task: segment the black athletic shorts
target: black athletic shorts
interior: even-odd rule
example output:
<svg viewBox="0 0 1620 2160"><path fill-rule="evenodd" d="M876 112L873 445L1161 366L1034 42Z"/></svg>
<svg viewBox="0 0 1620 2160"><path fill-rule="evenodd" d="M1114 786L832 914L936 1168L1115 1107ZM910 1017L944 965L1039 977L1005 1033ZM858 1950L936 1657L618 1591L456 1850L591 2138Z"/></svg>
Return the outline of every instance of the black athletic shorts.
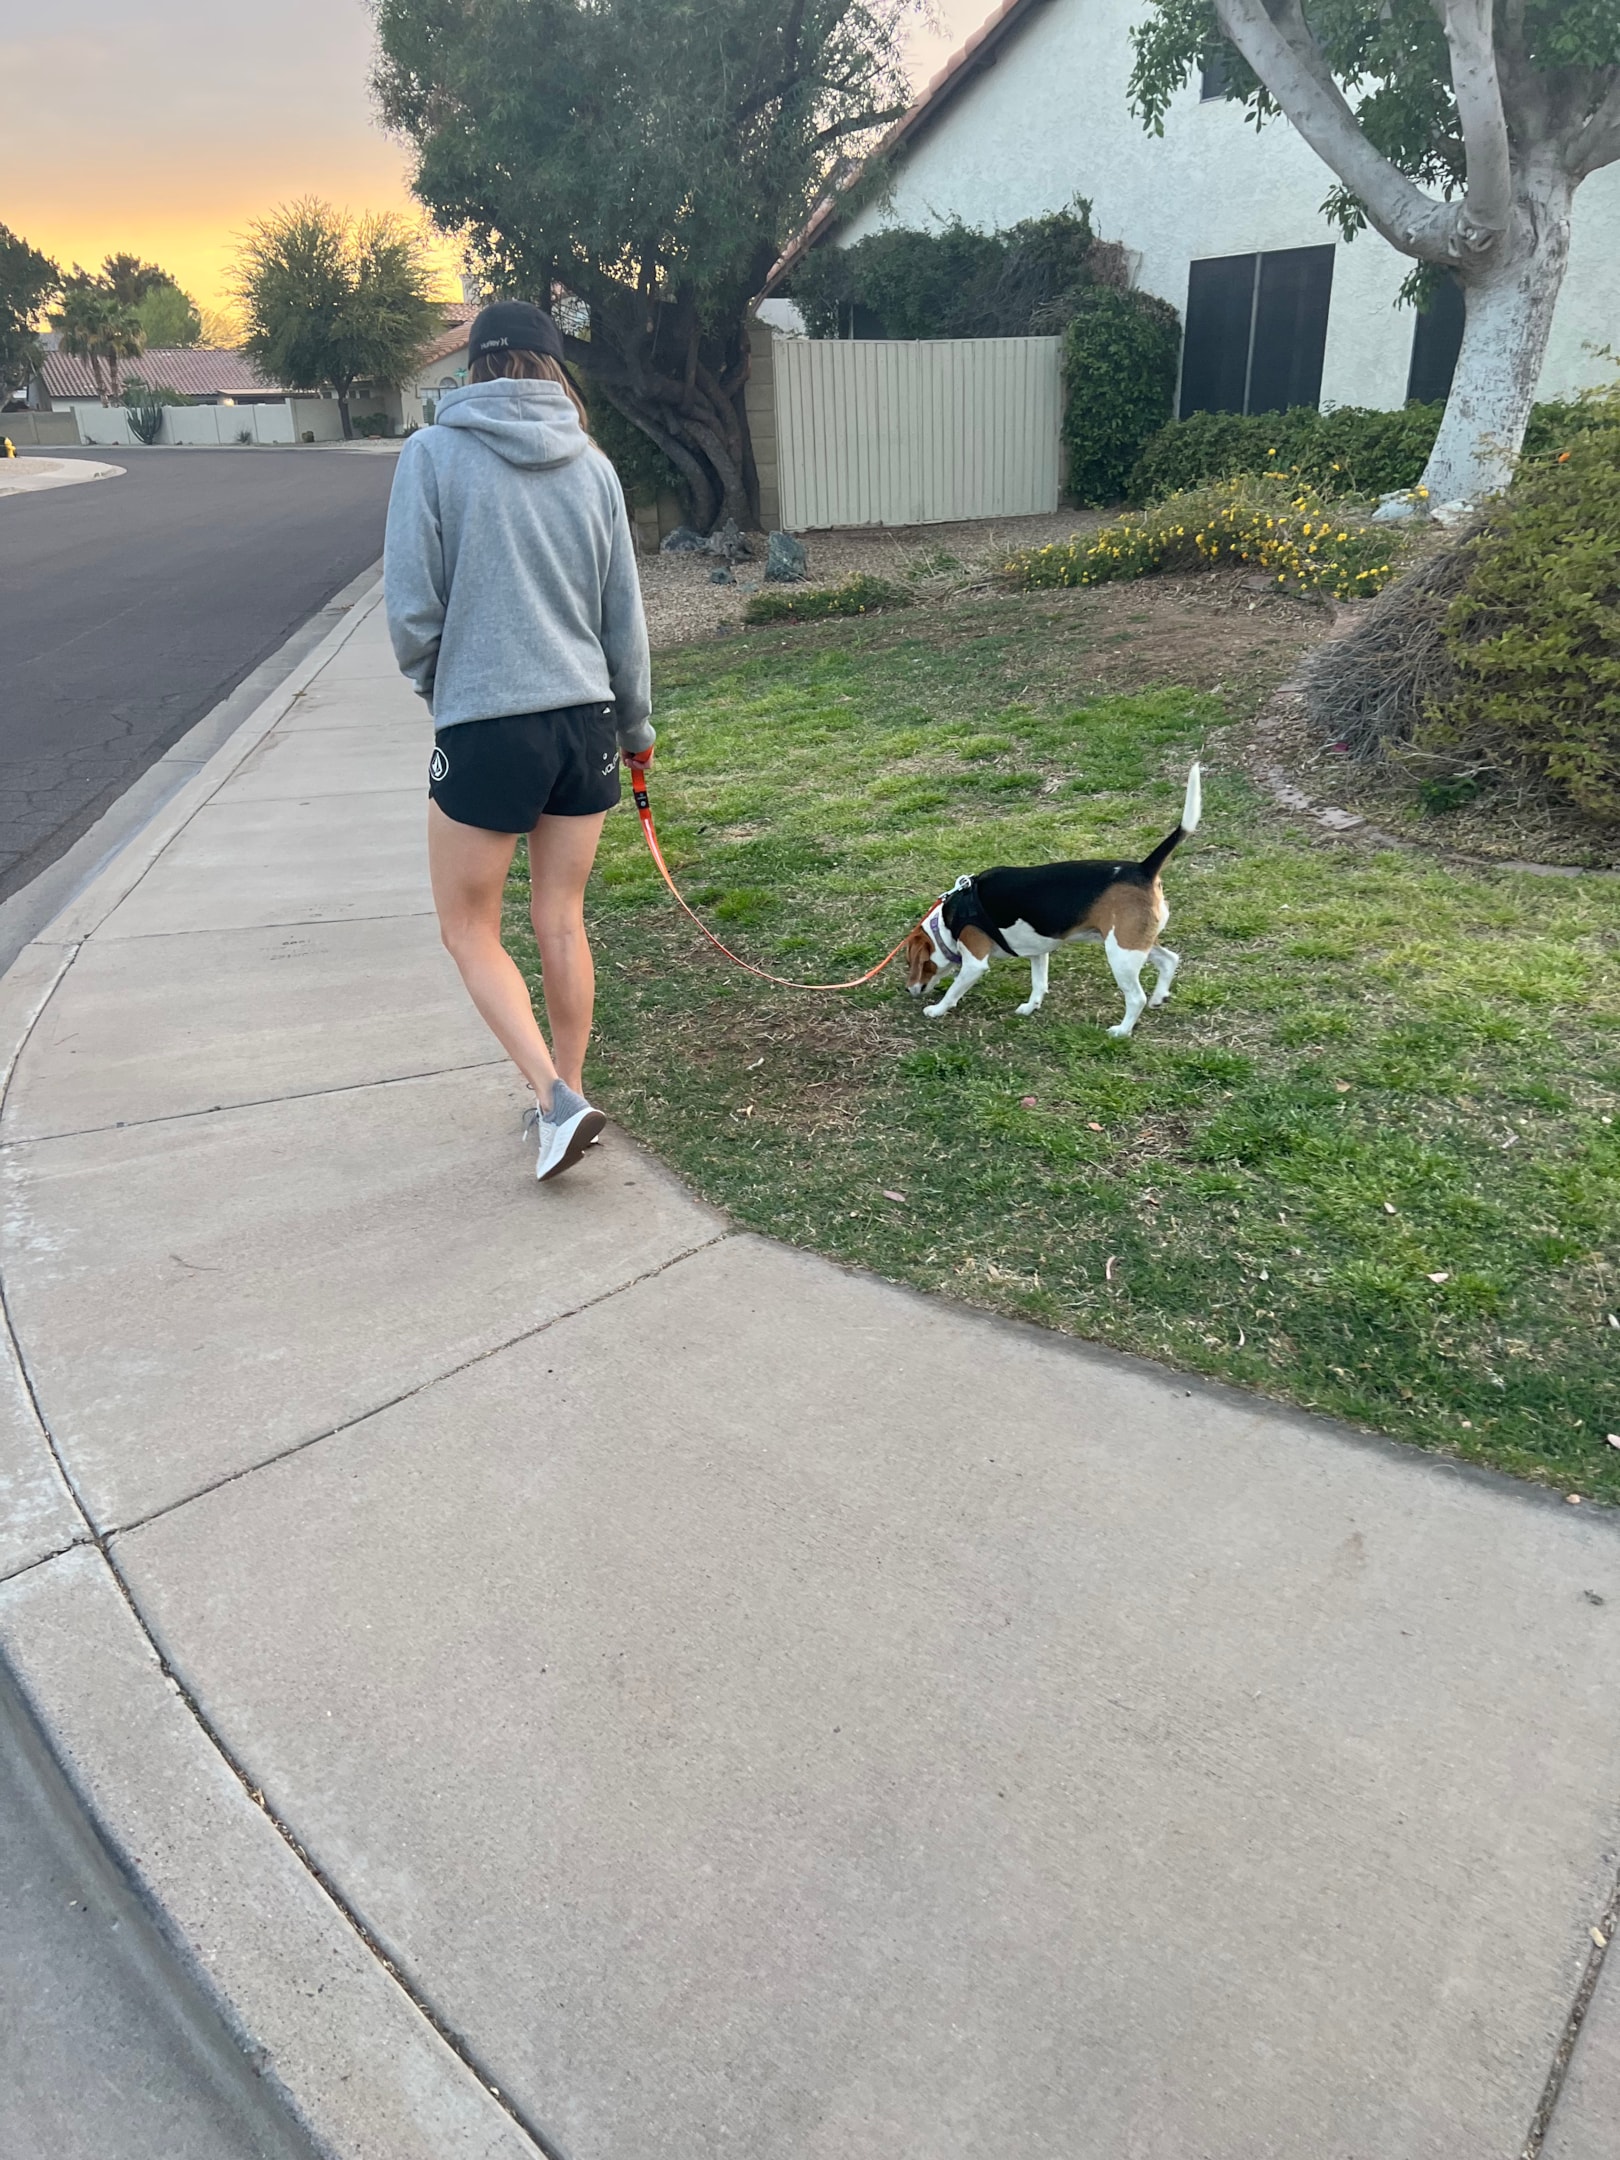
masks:
<svg viewBox="0 0 1620 2160"><path fill-rule="evenodd" d="M429 795L445 815L459 823L503 833L528 833L543 815L586 816L612 809L621 798L620 758L613 705L599 703L455 724L437 733L429 769Z"/></svg>

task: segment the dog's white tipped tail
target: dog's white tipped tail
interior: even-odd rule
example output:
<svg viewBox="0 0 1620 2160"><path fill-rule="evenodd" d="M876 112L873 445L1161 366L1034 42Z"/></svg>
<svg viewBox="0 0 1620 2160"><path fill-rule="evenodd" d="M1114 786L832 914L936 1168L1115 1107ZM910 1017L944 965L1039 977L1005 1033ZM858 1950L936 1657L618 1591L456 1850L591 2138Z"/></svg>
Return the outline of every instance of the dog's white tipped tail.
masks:
<svg viewBox="0 0 1620 2160"><path fill-rule="evenodd" d="M1195 761L1190 769L1187 781L1185 798L1180 823L1183 834L1192 834L1198 830L1201 819L1202 802L1201 783L1201 764Z"/></svg>

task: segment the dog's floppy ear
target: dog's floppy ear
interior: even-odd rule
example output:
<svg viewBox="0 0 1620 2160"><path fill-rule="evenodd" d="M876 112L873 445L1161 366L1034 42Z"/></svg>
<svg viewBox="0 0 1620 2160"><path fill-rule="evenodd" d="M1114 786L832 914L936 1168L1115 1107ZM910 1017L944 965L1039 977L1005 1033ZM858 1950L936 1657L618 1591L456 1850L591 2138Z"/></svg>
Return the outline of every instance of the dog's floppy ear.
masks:
<svg viewBox="0 0 1620 2160"><path fill-rule="evenodd" d="M925 930L919 926L909 936L904 949L909 984L914 987L927 983L938 970L932 942Z"/></svg>

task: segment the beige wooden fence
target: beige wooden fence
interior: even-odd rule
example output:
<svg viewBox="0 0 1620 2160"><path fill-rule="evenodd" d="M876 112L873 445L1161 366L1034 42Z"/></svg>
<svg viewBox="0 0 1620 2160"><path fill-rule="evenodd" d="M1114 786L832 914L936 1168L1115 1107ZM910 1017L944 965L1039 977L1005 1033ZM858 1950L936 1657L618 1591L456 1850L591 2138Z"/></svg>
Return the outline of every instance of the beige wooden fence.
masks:
<svg viewBox="0 0 1620 2160"><path fill-rule="evenodd" d="M1053 511L1059 501L1060 339L1053 337L896 342L776 337L772 343L776 460L781 523L792 531L869 524L918 524Z"/></svg>

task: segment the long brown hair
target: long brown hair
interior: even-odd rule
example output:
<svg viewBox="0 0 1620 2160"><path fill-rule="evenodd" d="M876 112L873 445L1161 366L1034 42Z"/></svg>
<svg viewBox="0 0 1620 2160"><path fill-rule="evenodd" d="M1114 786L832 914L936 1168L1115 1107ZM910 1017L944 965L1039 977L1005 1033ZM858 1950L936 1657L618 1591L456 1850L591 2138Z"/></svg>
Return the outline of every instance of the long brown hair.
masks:
<svg viewBox="0 0 1620 2160"><path fill-rule="evenodd" d="M589 415L583 399L562 364L552 357L524 348L507 348L491 354L481 355L472 362L468 377L470 384L502 379L552 381L563 387L575 409L582 428L589 437Z"/></svg>

